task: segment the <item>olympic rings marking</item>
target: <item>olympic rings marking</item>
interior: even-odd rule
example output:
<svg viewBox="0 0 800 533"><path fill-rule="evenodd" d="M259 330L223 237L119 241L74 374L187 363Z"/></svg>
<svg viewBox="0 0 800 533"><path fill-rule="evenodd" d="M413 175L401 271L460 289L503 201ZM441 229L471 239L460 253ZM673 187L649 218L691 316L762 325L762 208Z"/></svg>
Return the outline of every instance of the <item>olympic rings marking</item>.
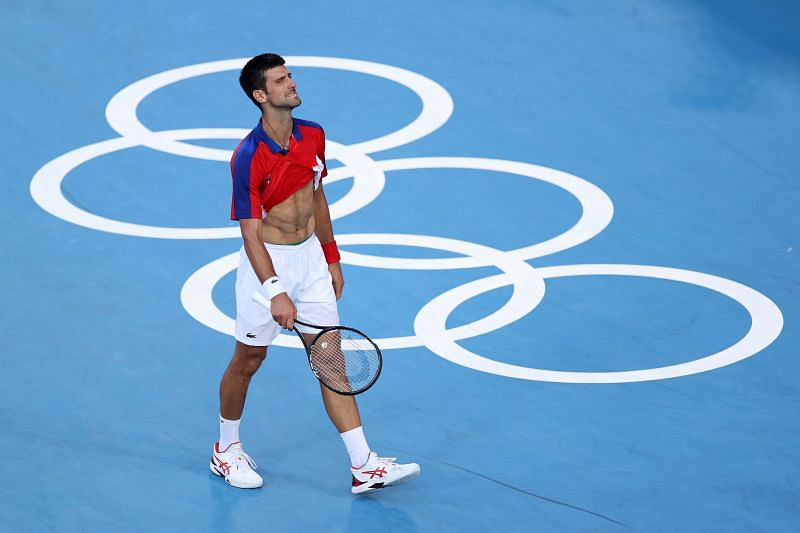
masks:
<svg viewBox="0 0 800 533"><path fill-rule="evenodd" d="M448 92L439 84L414 72L387 65L359 60L329 57L305 56L286 56L285 60L289 66L328 68L368 74L396 82L410 89L422 99L422 110L414 121L397 131L375 139L349 146L353 151L367 154L404 145L425 136L441 127L452 115L454 104ZM153 132L141 123L137 115L138 105L152 92L176 82L207 74L231 70L241 69L249 58L241 58L196 64L165 71L142 79L130 85L113 96L106 108L106 118L110 126L124 137L140 137L143 145L160 151L194 158L223 161L230 160L230 151L197 146L163 138L152 138Z"/></svg>
<svg viewBox="0 0 800 533"><path fill-rule="evenodd" d="M568 249L598 235L609 223L613 215L613 203L602 190L585 180L561 171L526 163L478 158L434 157L375 161L366 154L392 148L421 138L442 126L452 114L453 102L446 90L435 82L413 72L381 64L337 58L296 56L286 58L289 65L340 69L369 74L392 80L414 91L424 104L420 115L404 128L375 139L347 146L328 140L329 154L345 166L330 171L327 182L353 177L353 188L330 207L332 219L348 215L371 203L383 191L386 171L426 168L463 168L489 170L520 175L551 183L576 196L584 211L576 224L560 235L539 243L506 252L458 240L416 235L368 234L336 235L341 245L376 244L425 247L458 253L463 257L432 259L391 258L342 251L342 261L347 264L394 269L436 269L469 268L495 265L502 273L458 286L432 299L419 310L414 321L415 335L378 340L385 349L421 346L450 361L477 370L520 379L577 383L618 383L671 378L712 370L741 360L763 350L779 336L784 322L779 307L759 292L730 280L693 271L644 265L567 265L535 269L524 261ZM580 275L638 276L672 280L705 287L730 297L745 307L752 319L751 328L741 340L717 353L689 362L659 368L614 372L571 372L544 370L507 364L478 355L459 346L455 341L484 334L509 325L534 310L545 294L544 279ZM33 198L44 210L67 221L96 230L145 237L179 239L210 239L239 237L239 228L179 228L139 225L101 217L72 205L64 196L60 186L65 176L78 166L101 155L136 146L146 146L163 152L203 159L228 161L230 151L192 145L180 141L212 138L241 139L249 130L225 128L183 129L153 132L137 120L137 106L153 91L184 79L241 67L245 58L205 63L169 70L140 80L118 92L106 107L107 122L123 137L99 142L66 153L43 166L32 178L30 188ZM181 291L181 302L193 318L214 329L232 334L234 322L216 307L212 298L213 286L237 265L239 252L215 260L190 275ZM512 284L512 296L498 310L480 320L447 330L446 320L459 305L480 294ZM275 344L301 347L294 337L281 335Z"/></svg>

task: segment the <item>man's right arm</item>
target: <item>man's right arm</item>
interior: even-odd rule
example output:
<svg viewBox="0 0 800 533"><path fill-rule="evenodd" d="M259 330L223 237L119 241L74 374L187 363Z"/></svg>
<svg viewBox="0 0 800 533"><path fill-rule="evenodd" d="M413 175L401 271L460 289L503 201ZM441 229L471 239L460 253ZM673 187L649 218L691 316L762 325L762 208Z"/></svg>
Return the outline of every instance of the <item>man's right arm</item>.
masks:
<svg viewBox="0 0 800 533"><path fill-rule="evenodd" d="M246 253L254 271L261 284L276 275L273 264L261 238L262 219L239 219L240 227ZM296 318L296 308L285 291L271 298L271 313L274 320L281 326L287 329L292 329Z"/></svg>

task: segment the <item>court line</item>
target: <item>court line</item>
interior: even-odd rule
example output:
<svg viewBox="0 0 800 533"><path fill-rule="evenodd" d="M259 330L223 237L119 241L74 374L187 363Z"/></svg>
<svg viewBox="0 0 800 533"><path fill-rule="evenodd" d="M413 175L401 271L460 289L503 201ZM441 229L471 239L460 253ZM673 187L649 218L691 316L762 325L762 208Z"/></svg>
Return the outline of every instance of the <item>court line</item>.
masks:
<svg viewBox="0 0 800 533"><path fill-rule="evenodd" d="M631 526L597 512L593 511L565 502L564 502L523 489L464 467L457 465L435 458L410 451L381 445L380 448L414 456L429 460L473 475L515 491L532 497L536 499L561 506L594 516L624 527L632 530Z"/></svg>

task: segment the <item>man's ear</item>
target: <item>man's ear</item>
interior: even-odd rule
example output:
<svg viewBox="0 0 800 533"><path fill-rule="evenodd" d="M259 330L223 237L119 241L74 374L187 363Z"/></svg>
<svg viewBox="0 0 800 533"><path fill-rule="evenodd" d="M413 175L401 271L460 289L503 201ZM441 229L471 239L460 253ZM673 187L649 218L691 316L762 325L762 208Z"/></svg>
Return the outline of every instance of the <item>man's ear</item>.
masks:
<svg viewBox="0 0 800 533"><path fill-rule="evenodd" d="M254 90L252 94L254 99L259 103L262 104L267 102L267 95L265 91L264 90L258 89L259 90Z"/></svg>

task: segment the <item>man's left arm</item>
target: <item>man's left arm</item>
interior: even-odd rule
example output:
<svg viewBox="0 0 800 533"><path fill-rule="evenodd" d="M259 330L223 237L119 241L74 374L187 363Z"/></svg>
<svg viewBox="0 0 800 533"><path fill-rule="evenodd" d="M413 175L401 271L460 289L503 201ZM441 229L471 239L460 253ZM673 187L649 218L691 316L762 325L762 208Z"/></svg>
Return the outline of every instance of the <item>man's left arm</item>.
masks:
<svg viewBox="0 0 800 533"><path fill-rule="evenodd" d="M344 284L344 280L333 233L331 220L327 201L321 181L318 188L314 193L314 205L315 233L317 237L322 244L329 271L331 273L334 292L337 299L341 297Z"/></svg>

